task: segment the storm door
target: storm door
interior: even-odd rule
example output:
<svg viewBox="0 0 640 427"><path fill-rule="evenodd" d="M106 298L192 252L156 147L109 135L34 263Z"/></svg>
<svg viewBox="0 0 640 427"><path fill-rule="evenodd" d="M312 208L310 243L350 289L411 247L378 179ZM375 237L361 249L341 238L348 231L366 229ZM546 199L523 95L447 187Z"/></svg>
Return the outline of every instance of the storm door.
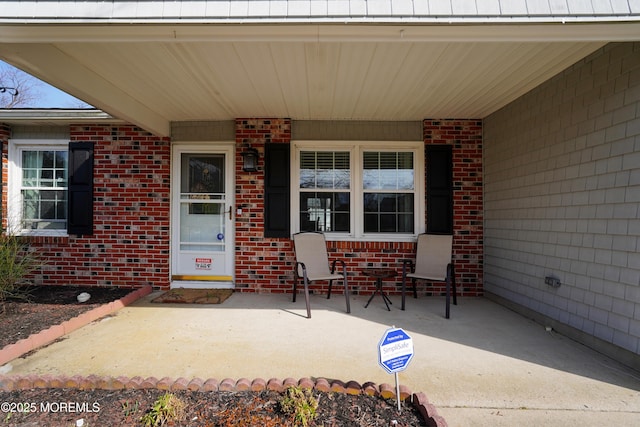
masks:
<svg viewBox="0 0 640 427"><path fill-rule="evenodd" d="M172 255L172 287L232 287L234 266L233 257L233 173L233 149L204 149L200 147L174 146L172 184L173 188Z"/></svg>

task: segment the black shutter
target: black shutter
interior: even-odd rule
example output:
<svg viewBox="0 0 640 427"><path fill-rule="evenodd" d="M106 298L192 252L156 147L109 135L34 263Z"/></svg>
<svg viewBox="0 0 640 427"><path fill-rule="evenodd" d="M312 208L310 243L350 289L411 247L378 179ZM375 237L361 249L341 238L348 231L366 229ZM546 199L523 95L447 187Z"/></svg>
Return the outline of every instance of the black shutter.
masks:
<svg viewBox="0 0 640 427"><path fill-rule="evenodd" d="M67 230L69 234L80 235L89 235L93 234L93 174L94 142L71 142L69 145L69 158L68 197L68 217Z"/></svg>
<svg viewBox="0 0 640 427"><path fill-rule="evenodd" d="M290 237L290 144L286 143L267 143L265 146L265 183L264 206L264 237Z"/></svg>
<svg viewBox="0 0 640 427"><path fill-rule="evenodd" d="M453 168L452 147L449 145L431 145L426 147L426 169L427 229L427 233L440 233L453 234Z"/></svg>

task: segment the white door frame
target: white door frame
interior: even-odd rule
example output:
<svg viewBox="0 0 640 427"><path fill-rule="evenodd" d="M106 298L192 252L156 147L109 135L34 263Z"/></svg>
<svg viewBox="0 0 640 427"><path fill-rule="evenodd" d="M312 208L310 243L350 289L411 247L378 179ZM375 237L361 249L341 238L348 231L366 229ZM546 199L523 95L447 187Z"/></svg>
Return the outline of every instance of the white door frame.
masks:
<svg viewBox="0 0 640 427"><path fill-rule="evenodd" d="M170 201L171 209L171 258L170 273L171 279L170 288L233 288L235 277L235 158L235 142L229 142L181 142L172 144L171 163L171 197ZM226 271L224 275L181 275L178 266L178 258L177 253L179 249L180 239L180 194L181 156L184 153L225 154L225 198L228 211L224 217L228 219L225 234L225 259Z"/></svg>

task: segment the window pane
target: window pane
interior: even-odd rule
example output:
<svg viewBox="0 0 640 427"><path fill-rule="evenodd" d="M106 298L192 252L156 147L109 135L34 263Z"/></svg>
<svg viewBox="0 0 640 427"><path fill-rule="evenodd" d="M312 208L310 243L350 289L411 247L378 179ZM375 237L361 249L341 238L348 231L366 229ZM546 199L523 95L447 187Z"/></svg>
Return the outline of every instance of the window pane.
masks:
<svg viewBox="0 0 640 427"><path fill-rule="evenodd" d="M413 194L379 193L364 193L364 231L368 233L385 232L395 232L412 233L414 228Z"/></svg>
<svg viewBox="0 0 640 427"><path fill-rule="evenodd" d="M224 192L224 154L200 155L182 154L181 161L182 170L181 189L181 193L202 193L211 194Z"/></svg>
<svg viewBox="0 0 640 427"><path fill-rule="evenodd" d="M301 153L300 158L300 188L337 189L350 189L350 175L349 152L314 152L306 151Z"/></svg>
<svg viewBox="0 0 640 427"><path fill-rule="evenodd" d="M350 201L348 192L300 192L300 231L349 232L350 220Z"/></svg>
<svg viewBox="0 0 640 427"><path fill-rule="evenodd" d="M371 189L400 190L412 190L414 187L413 152L363 152L363 188L366 190Z"/></svg>
<svg viewBox="0 0 640 427"><path fill-rule="evenodd" d="M66 229L67 207L67 174L68 152L61 150L23 150L22 155L22 187L21 191L22 201L22 228L33 230L45 230L49 229L62 230Z"/></svg>

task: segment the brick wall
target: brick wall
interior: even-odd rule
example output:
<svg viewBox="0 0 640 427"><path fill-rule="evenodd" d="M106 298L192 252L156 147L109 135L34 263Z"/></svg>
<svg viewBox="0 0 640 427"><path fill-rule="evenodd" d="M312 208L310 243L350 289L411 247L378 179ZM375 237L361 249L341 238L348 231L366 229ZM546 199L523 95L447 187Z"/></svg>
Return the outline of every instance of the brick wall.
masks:
<svg viewBox="0 0 640 427"><path fill-rule="evenodd" d="M47 262L36 279L37 283L49 285L71 285L139 287L149 284L158 287L169 287L169 211L170 144L168 140L158 138L134 126L70 126L71 141L95 141L94 180L94 234L90 236L46 237L33 237L29 240L39 249Z"/></svg>
<svg viewBox="0 0 640 427"><path fill-rule="evenodd" d="M482 120L462 120L448 119L446 120L424 120L424 136L425 144L447 144L452 145L453 162L454 200L454 226L453 256L455 263L457 284L461 287L462 295L473 296L483 295L483 203L482 160Z"/></svg>
<svg viewBox="0 0 640 427"><path fill-rule="evenodd" d="M264 238L264 147L266 143L288 143L291 138L291 119L236 119L236 206L242 209L242 215L236 217L236 287L242 291L263 292L283 292L290 291L292 284L288 279L290 275L293 256L291 239ZM243 172L241 152L249 145L259 151L258 172Z"/></svg>
<svg viewBox="0 0 640 427"><path fill-rule="evenodd" d="M236 220L236 287L245 291L268 292L290 292L292 287L294 256L291 239L263 238L263 171L264 143L290 142L291 136L291 121L284 119L239 119L236 123L236 141L238 153L236 159L236 205L243 209L243 215ZM469 296L482 295L482 122L477 120L444 120L440 121L425 121L425 143L444 143L453 145L454 163L454 254L457 281L463 294ZM340 258L346 261L353 292L364 294L372 293L376 285L373 280L364 276L360 272L363 267L377 266L397 268L398 279L384 281L385 291L398 294L401 284L402 259L410 257L414 254L416 244L405 242L369 242L327 241L330 258ZM240 153L248 143L260 152L259 173L243 173ZM444 293L444 283L419 283L419 291L428 295L438 295ZM319 283L313 287L315 292L326 293L327 283Z"/></svg>
<svg viewBox="0 0 640 427"><path fill-rule="evenodd" d="M34 244L40 247L50 262L38 279L41 283L113 286L140 286L148 284L164 288L168 287L170 271L170 141L153 136L133 126L71 126L71 141L95 140L94 236L33 238ZM237 119L236 123L235 194L235 209L241 208L243 212L235 217L235 235L236 287L241 292L291 293L293 276L294 252L290 238L264 238L263 220L264 216L264 144L290 142L292 121L288 119ZM455 190L454 253L457 281L464 295L475 296L482 294L482 241L481 122L474 120L448 120L444 121L424 121L425 143L444 143L453 145ZM374 280L360 275L361 268L373 266L392 267L398 270L398 279L384 281L385 291L398 294L400 290L402 259L412 257L416 244L408 242L373 242L327 241L330 257L345 258L353 291L362 294L374 292ZM260 152L258 172L243 172L241 152L249 145ZM444 284L419 283L419 291L428 295L438 295L444 292ZM326 293L327 283L314 285L314 292ZM6 146L2 157L6 163Z"/></svg>

